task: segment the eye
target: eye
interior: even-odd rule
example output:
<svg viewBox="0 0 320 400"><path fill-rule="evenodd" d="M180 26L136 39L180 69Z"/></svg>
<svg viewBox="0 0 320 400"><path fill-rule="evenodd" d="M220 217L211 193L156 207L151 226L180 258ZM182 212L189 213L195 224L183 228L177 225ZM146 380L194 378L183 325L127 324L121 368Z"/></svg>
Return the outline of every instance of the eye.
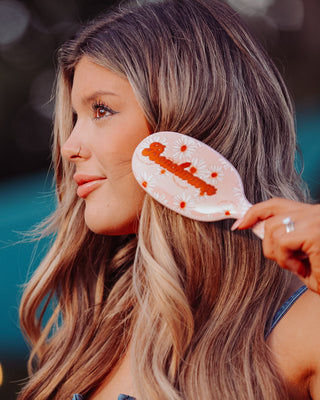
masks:
<svg viewBox="0 0 320 400"><path fill-rule="evenodd" d="M94 113L94 119L99 119L115 114L115 112L110 108L106 105L99 101L99 102L94 103L92 106Z"/></svg>

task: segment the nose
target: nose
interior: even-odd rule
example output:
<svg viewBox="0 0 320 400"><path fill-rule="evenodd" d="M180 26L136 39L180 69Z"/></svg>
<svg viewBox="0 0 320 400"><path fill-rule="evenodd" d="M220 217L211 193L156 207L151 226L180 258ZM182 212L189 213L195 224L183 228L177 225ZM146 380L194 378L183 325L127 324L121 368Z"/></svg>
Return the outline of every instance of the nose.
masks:
<svg viewBox="0 0 320 400"><path fill-rule="evenodd" d="M69 137L65 143L63 145L61 149L61 153L64 158L70 161L74 161L78 158L80 157L81 149L81 144L77 145L71 142Z"/></svg>
<svg viewBox="0 0 320 400"><path fill-rule="evenodd" d="M61 148L61 153L62 157L70 161L76 162L78 160L88 157L88 150L86 150L86 148L84 144L81 140L80 135L75 132L75 130L73 130L69 137L65 142Z"/></svg>

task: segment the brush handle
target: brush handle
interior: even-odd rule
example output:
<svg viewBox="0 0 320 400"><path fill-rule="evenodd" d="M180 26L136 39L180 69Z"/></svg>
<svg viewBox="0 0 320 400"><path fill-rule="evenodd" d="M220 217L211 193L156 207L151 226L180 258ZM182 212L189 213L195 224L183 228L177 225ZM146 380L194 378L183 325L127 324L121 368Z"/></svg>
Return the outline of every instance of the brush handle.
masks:
<svg viewBox="0 0 320 400"><path fill-rule="evenodd" d="M247 199L244 194L243 194L242 198L238 199L240 200L238 204L239 209L239 213L235 213L232 217L232 218L236 218L237 220L232 228L232 230L236 229L236 228L247 212L252 206L252 205ZM262 240L263 240L264 236L265 225L265 221L260 221L251 227L251 228L254 234Z"/></svg>
<svg viewBox="0 0 320 400"><path fill-rule="evenodd" d="M263 221L259 221L261 222L258 222L251 228L255 235L258 236L262 241L264 237L264 232L265 222Z"/></svg>

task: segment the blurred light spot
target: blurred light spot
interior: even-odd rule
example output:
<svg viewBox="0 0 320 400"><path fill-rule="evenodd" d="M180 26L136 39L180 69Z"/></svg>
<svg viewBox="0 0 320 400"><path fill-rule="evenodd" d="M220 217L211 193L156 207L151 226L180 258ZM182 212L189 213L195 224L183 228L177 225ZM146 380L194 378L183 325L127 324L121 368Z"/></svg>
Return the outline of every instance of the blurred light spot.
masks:
<svg viewBox="0 0 320 400"><path fill-rule="evenodd" d="M54 79L54 72L51 68L40 73L32 83L30 90L30 103L33 108L42 115L47 118L52 118L53 110L53 103L51 99L52 90Z"/></svg>
<svg viewBox="0 0 320 400"><path fill-rule="evenodd" d="M0 386L2 386L3 380L3 372L1 362L0 364Z"/></svg>
<svg viewBox="0 0 320 400"><path fill-rule="evenodd" d="M30 19L30 15L28 9L21 3L15 0L4 0L0 2L0 46L7 46L21 38L25 32L28 26Z"/></svg>
<svg viewBox="0 0 320 400"><path fill-rule="evenodd" d="M274 24L279 30L288 31L294 30L298 30L302 27L304 20L304 6L302 0L278 0L275 5L270 11L270 16Z"/></svg>
<svg viewBox="0 0 320 400"><path fill-rule="evenodd" d="M37 69L47 62L48 59L52 57L53 47L53 38L51 35L40 32L34 27L33 23L30 23L26 32L21 39L2 49L0 57L16 68L23 70L30 70Z"/></svg>
<svg viewBox="0 0 320 400"><path fill-rule="evenodd" d="M233 8L241 13L246 15L251 16L259 14L265 14L269 8L274 2L276 0L227 0L227 1Z"/></svg>

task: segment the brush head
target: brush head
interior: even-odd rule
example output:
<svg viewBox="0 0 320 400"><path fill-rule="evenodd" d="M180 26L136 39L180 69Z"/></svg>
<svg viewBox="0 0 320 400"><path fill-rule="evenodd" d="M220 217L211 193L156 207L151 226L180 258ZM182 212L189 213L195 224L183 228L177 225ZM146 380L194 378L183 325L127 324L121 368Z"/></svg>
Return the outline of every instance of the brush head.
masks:
<svg viewBox="0 0 320 400"><path fill-rule="evenodd" d="M214 221L229 218L241 218L251 206L245 196L242 181L235 167L219 153L207 145L189 136L175 132L166 131L154 133L146 138L137 146L132 159L132 168L136 179L142 188L155 199L166 207L178 213L190 218L201 221Z"/></svg>

